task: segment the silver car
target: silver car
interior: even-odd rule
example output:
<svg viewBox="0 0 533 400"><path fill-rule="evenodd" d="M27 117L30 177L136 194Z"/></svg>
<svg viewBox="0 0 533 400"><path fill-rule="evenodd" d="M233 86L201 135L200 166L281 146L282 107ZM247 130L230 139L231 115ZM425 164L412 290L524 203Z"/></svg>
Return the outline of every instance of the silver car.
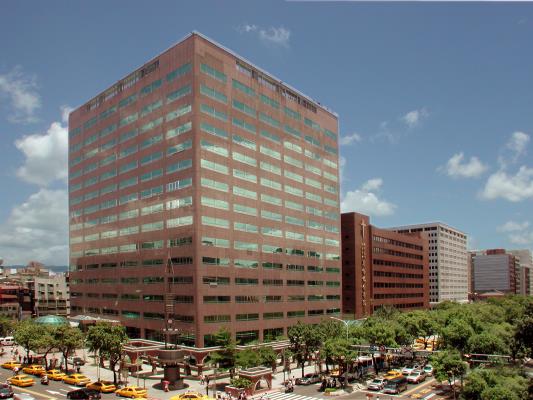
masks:
<svg viewBox="0 0 533 400"><path fill-rule="evenodd" d="M407 377L407 382L410 383L419 383L425 381L427 375L426 374L424 371L416 370L414 371L412 371Z"/></svg>
<svg viewBox="0 0 533 400"><path fill-rule="evenodd" d="M367 388L368 390L372 390L379 391L383 389L387 381L386 379L380 378L376 378L374 379L368 383Z"/></svg>

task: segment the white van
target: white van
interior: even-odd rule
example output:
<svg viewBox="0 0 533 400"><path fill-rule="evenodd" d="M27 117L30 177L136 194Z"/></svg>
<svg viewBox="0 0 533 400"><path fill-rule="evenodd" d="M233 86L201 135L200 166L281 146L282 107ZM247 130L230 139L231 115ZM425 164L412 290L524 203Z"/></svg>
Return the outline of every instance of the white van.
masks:
<svg viewBox="0 0 533 400"><path fill-rule="evenodd" d="M14 337L10 336L6 336L1 342L2 345L7 346L11 346L15 345Z"/></svg>

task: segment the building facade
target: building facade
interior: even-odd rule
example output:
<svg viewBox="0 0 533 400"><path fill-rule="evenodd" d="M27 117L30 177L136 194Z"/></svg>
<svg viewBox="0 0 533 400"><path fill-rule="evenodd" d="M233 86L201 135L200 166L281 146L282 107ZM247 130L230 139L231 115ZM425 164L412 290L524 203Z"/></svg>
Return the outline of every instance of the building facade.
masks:
<svg viewBox="0 0 533 400"><path fill-rule="evenodd" d="M517 294L517 273L518 259L514 255L506 253L505 249L488 249L474 255L473 259L474 275L474 293L480 293L494 291L499 291L504 293Z"/></svg>
<svg viewBox="0 0 533 400"><path fill-rule="evenodd" d="M527 249L519 249L517 250L508 250L507 252L513 255L519 259L520 268L519 277L519 293L525 295L533 295L533 260L531 250Z"/></svg>
<svg viewBox="0 0 533 400"><path fill-rule="evenodd" d="M410 233L423 232L428 234L429 246L429 271L430 293L430 303L437 303L448 300L453 301L464 302L468 302L469 262L469 257L467 251L467 235L464 233L441 222L421 224L389 228L401 233Z"/></svg>
<svg viewBox="0 0 533 400"><path fill-rule="evenodd" d="M338 121L334 113L229 50L195 32L71 113L69 120L69 157L71 304L72 315L86 314L121 320L131 337L161 339L163 331L170 341L203 347L213 344L213 333L227 327L239 344L287 335L287 328L298 321L319 322L323 317L340 315L341 298L339 190L337 137Z"/></svg>
<svg viewBox="0 0 533 400"><path fill-rule="evenodd" d="M429 293L428 242L427 235L420 232L403 234L384 229L380 229L370 224L369 217L355 212L341 214L342 260L343 284L343 314L345 318L353 318L357 319L370 315L377 309L386 305L393 306L402 310L429 308Z"/></svg>
<svg viewBox="0 0 533 400"><path fill-rule="evenodd" d="M36 317L49 315L70 316L70 296L68 282L68 278L66 274L56 274L45 277L36 277L27 283L29 287L34 293L34 311Z"/></svg>

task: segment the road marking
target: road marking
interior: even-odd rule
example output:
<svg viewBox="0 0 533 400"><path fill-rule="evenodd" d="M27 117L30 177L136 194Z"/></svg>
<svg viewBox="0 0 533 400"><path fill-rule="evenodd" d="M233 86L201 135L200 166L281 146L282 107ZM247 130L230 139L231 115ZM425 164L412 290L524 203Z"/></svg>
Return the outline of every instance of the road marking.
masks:
<svg viewBox="0 0 533 400"><path fill-rule="evenodd" d="M408 390L403 393L404 396L419 390L424 387L434 382L434 379L427 380L429 381L419 384L411 389Z"/></svg>
<svg viewBox="0 0 533 400"><path fill-rule="evenodd" d="M24 388L25 389L20 388L16 388L19 390L23 392L24 393L28 393L36 396L45 398L46 399L50 399L57 400L57 398L55 397L51 397L42 393L40 393Z"/></svg>
<svg viewBox="0 0 533 400"><path fill-rule="evenodd" d="M280 392L276 393L268 394L264 395L265 400L317 400L318 398L316 397L300 395L292 393L289 393Z"/></svg>
<svg viewBox="0 0 533 400"><path fill-rule="evenodd" d="M56 391L50 390L46 390L46 392L53 394L61 394L61 393Z"/></svg>

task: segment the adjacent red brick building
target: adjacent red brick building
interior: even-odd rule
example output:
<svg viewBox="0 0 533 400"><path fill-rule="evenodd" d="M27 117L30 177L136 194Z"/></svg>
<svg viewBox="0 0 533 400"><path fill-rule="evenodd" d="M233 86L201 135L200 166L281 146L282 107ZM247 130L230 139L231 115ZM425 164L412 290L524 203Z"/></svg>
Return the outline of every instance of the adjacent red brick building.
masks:
<svg viewBox="0 0 533 400"><path fill-rule="evenodd" d="M342 247L343 299L343 315L347 318L360 318L370 315L381 306L390 305L403 310L429 308L428 242L427 235L421 232L404 234L371 226L368 216L353 212L341 214Z"/></svg>
<svg viewBox="0 0 533 400"><path fill-rule="evenodd" d="M329 316L340 315L341 297L338 155L338 121L335 113L206 37L195 32L71 113L69 120L69 152L71 313L95 315L122 321L131 337L161 339L164 328L172 341L201 347L213 344L213 334L222 327L229 329L239 344L287 335L287 328L300 320L314 324Z"/></svg>

